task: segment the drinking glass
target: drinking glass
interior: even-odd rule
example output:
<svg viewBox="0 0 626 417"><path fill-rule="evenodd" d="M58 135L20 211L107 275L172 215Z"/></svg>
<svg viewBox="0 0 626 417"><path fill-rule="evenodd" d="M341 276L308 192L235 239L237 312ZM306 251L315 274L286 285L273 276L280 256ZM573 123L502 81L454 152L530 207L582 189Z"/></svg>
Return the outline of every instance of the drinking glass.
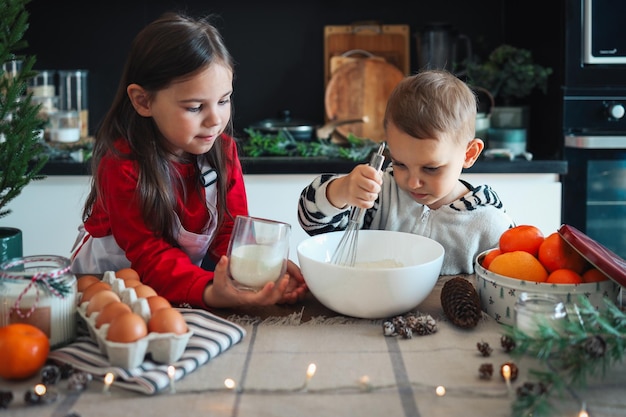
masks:
<svg viewBox="0 0 626 417"><path fill-rule="evenodd" d="M229 244L227 255L229 259L229 273L234 282L235 286L241 289L256 291L261 289L266 283L277 281L286 271L289 249L289 241L291 229L290 224L273 220L241 215L236 217L233 231Z"/></svg>

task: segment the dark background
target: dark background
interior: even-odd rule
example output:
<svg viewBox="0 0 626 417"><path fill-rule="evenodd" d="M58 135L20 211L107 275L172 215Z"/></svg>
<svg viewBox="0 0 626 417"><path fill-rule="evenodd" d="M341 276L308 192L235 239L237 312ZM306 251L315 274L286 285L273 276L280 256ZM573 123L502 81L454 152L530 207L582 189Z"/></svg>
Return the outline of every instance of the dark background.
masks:
<svg viewBox="0 0 626 417"><path fill-rule="evenodd" d="M561 158L562 142L561 119L561 89L563 77L563 0L530 0L522 1L500 0L414 0L410 1L388 0L373 8L356 1L260 1L238 0L216 2L195 0L179 1L131 0L88 1L68 0L62 1L34 0L26 6L30 14L30 26L25 36L30 46L26 52L37 56L36 69L88 69L88 100L90 133L94 132L112 100L131 41L140 29L166 11L183 11L192 15L215 15L214 23L220 30L236 64L233 101L235 130L241 134L244 128L263 119L275 117L279 111L287 109L296 117L318 124L324 123L324 66L323 33L324 25L346 25L360 21L374 20L382 24L409 24L412 34L417 33L429 22L448 22L472 39L474 55L486 57L491 50L503 43L530 49L536 63L552 68L547 96L536 90L530 98L530 128L528 138L528 150L538 159ZM418 71L415 39L411 37L411 72Z"/></svg>

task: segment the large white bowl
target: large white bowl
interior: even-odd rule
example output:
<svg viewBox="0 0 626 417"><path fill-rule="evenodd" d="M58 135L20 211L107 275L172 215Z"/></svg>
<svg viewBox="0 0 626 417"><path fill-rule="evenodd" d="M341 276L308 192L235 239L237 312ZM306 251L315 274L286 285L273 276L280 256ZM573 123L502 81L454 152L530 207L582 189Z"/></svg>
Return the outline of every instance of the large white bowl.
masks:
<svg viewBox="0 0 626 417"><path fill-rule="evenodd" d="M332 232L311 237L301 242L297 248L298 260L307 285L314 296L326 307L338 313L359 318L374 319L387 318L406 313L417 306L430 294L436 283L442 267L444 249L437 241L421 236L408 233L378 230L359 230L356 267L339 266L329 262L344 232ZM385 263L393 261L403 266L399 267L374 267L373 263ZM370 265L358 265L366 263Z"/></svg>

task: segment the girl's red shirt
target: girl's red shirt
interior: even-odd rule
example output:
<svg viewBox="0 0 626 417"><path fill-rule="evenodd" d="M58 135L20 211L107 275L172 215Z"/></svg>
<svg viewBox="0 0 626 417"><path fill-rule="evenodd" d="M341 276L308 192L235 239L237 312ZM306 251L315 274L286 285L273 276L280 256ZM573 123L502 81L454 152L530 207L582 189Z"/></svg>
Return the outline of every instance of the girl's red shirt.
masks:
<svg viewBox="0 0 626 417"><path fill-rule="evenodd" d="M86 230L94 237L114 236L117 243L124 251L133 268L140 274L142 282L152 287L160 295L166 297L173 305L188 304L193 307L209 308L203 301L204 290L213 278L214 274L192 263L188 255L151 231L144 222L137 197L138 179L137 163L131 159L121 158L111 153L103 157L98 168L100 185L102 193L96 202L90 216L85 223ZM198 186L200 179L193 163L174 165L184 182L184 189L175 190L177 203L176 211L184 229L196 233L202 233L207 224L210 214L206 205L204 188ZM222 175L228 175L227 206L233 217L249 214L241 164L238 157L236 143L230 136L221 135L231 161ZM214 262L226 254L234 221L227 215L222 225L217 230L212 240L207 254ZM123 154L130 154L130 149L126 140L120 138L114 145Z"/></svg>

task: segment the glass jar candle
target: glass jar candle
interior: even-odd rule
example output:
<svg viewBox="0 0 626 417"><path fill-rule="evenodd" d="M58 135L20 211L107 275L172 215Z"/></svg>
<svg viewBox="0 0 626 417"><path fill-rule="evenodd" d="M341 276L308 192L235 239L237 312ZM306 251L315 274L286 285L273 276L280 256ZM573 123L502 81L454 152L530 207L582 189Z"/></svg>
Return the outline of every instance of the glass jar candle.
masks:
<svg viewBox="0 0 626 417"><path fill-rule="evenodd" d="M515 306L515 326L529 336L533 337L538 335L539 331L539 325L544 324L550 326L559 332L563 330L567 319L566 308L560 298L554 295L522 292L516 301Z"/></svg>
<svg viewBox="0 0 626 417"><path fill-rule="evenodd" d="M76 337L77 323L77 299L76 278L70 271L70 260L61 256L44 255L42 256L29 256L8 260L0 265L0 326L18 322L31 324L39 328L49 337L51 348L63 346L73 341Z"/></svg>

